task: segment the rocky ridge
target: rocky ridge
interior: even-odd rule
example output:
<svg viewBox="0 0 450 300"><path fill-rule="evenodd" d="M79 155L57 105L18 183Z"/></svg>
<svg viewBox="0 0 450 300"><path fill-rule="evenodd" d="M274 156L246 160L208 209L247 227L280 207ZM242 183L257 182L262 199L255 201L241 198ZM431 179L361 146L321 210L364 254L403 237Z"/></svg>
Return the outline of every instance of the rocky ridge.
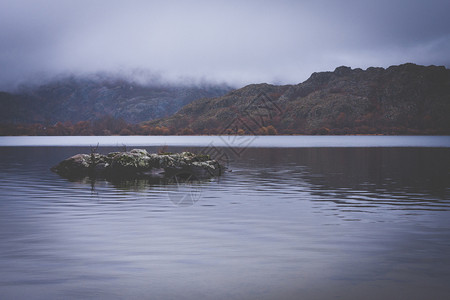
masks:
<svg viewBox="0 0 450 300"><path fill-rule="evenodd" d="M314 133L322 129L324 133L400 133L404 130L435 134L450 134L450 70L442 66L421 66L409 63L387 68L354 69L344 66L336 68L333 72L322 72L314 73L305 81L296 85L279 86L267 84L252 84L219 97L198 100L186 105L177 113L170 117L149 122L146 124L172 127L189 127L196 133L211 133L209 128L215 128L216 134L224 132L235 119L239 119L245 123L245 127L241 128L246 134L257 133L261 127L272 125L281 133Z"/></svg>

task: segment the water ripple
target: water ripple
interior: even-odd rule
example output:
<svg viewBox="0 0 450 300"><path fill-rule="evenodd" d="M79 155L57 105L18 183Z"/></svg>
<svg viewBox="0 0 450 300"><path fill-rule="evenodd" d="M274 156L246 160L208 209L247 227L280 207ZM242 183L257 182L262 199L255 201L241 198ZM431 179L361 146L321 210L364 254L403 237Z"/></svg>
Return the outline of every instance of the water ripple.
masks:
<svg viewBox="0 0 450 300"><path fill-rule="evenodd" d="M2 149L4 155L0 155L0 282L3 297L12 299L32 297L65 299L92 298L92 294L100 298L173 298L183 292L187 299L210 298L226 294L233 298L251 298L262 290L279 288L283 292L295 288L313 296L324 290L358 287L373 294L384 287L386 282L398 284L393 289L423 293L424 286L432 287L426 292L438 291L448 295L450 275L450 203L449 150L442 149L249 149L230 163L231 172L211 181L179 187L143 181L117 182L87 179L78 181L68 181L49 171L50 165L81 150L71 148L49 149ZM193 193L200 198L189 205L176 205L169 193Z"/></svg>

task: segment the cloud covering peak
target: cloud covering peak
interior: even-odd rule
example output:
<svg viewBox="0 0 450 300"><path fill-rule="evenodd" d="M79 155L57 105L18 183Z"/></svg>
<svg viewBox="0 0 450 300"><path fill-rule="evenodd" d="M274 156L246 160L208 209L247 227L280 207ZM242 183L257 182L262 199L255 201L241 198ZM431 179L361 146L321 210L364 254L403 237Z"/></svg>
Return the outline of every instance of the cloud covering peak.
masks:
<svg viewBox="0 0 450 300"><path fill-rule="evenodd" d="M450 9L450 2L437 0L425 1L390 0L370 1L334 1L328 0L304 1L114 1L3 0L0 4L0 89L7 89L20 82L70 73L79 74L101 72L136 74L150 73L170 81L199 80L226 82L237 86L259 82L282 83L297 83L303 81L314 71L332 70L341 64L353 67L385 66L409 62L450 66L450 22L447 14Z"/></svg>

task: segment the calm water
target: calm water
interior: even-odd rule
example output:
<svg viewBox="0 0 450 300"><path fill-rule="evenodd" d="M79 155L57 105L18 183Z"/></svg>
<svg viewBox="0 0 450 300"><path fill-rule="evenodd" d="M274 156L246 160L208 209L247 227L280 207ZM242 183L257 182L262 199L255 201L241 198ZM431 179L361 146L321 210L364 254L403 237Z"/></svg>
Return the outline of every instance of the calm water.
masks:
<svg viewBox="0 0 450 300"><path fill-rule="evenodd" d="M87 180L71 182L49 171L50 167L66 157L82 152L89 152L89 147L0 147L0 299L445 299L450 292L450 147L426 147L422 144L417 147L353 147L249 148L238 153L228 152L230 171L220 178L203 182L163 185L146 181L112 182ZM175 205L184 194L192 205ZM173 151L201 149L189 147L168 147ZM117 147L102 147L99 152L115 151ZM150 151L156 151L156 147L144 147Z"/></svg>
<svg viewBox="0 0 450 300"><path fill-rule="evenodd" d="M308 147L450 147L450 136L84 136L64 137L42 136L13 136L11 137L0 137L0 146L95 146L98 144L101 146L111 146L120 147L124 145L155 146L194 146L203 147L212 145L218 147L237 147L241 148L256 147L277 147L288 148L295 147L299 148Z"/></svg>

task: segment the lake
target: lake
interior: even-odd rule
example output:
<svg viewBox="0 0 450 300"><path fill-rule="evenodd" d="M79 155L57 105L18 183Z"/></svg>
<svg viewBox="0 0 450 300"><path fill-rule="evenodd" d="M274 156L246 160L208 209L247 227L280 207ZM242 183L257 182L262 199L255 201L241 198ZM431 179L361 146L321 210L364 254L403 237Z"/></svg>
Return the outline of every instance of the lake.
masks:
<svg viewBox="0 0 450 300"><path fill-rule="evenodd" d="M444 299L450 294L450 142L450 137L398 137L376 136L315 137L301 136L264 137L0 137L0 298L7 299ZM140 146L153 153L165 145L169 151L186 151L207 152L223 159L229 169L222 177L204 181L165 184L143 179L111 181L88 179L69 181L48 170L63 159L78 153L88 153L98 142L100 154Z"/></svg>

